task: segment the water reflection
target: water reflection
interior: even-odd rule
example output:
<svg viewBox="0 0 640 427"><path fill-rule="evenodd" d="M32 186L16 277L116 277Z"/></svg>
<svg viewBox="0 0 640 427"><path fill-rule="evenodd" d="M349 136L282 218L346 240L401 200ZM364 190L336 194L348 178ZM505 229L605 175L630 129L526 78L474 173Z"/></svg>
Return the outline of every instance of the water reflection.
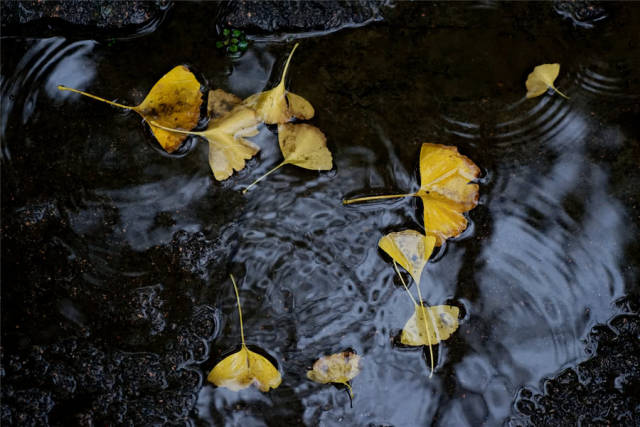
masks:
<svg viewBox="0 0 640 427"><path fill-rule="evenodd" d="M185 393L198 393L193 422L199 425L269 425L280 424L337 425L497 425L510 415L512 399L522 386L536 386L541 379L585 357L582 340L596 322L604 322L616 312L612 305L634 278L624 265L631 262L625 249L637 231L630 223L632 203L619 197L616 186L634 187L615 157L636 137L619 124L620 98L627 104L639 93L637 68L607 61L608 50L595 46L598 61L568 49L576 36L562 31L563 20L544 22L526 32L507 26L515 7L489 2L456 8L452 17L443 13L430 21L395 21L305 40L292 65L291 83L296 92L312 100L318 111L313 123L325 131L337 167L324 174L288 166L243 197L237 191L281 160L274 128L265 126L256 140L263 150L244 170L225 183L213 183L206 160L206 144L197 144L180 159L161 156L149 146L150 136L131 115L54 90L57 83L84 89L91 85L134 99L153 83L140 81L150 68L166 69L169 62L181 63L184 46L167 46L172 26L124 44L118 52L105 50L92 41L70 42L62 38L14 41L22 56L2 71L3 213L40 224L50 211L63 219L40 238L47 244L54 242L67 259L82 259L90 266L82 271L80 286L107 289L124 276L135 282L125 295L155 317L148 335L156 337L176 327L160 315L162 304L179 318L189 318L187 306L217 307L224 315L211 331L193 338L197 345L186 344L180 366L206 373L220 353L238 343L235 301L224 266L238 276L248 343L268 350L283 371L283 385L266 395L252 388L236 393L202 384L200 376ZM420 287L429 304L454 303L465 313L458 332L437 350L437 372L430 380L424 351L397 347L393 341L414 309L408 297L394 282L394 271L376 246L386 231L421 227L421 204L412 198L346 207L340 201L355 192L413 191L418 187L417 158L422 141L455 145L483 169L480 205L470 212L470 228L442 248L427 267ZM267 87L279 73L289 45L262 40L237 61L211 55L193 56L210 81L244 96ZM304 374L317 357L351 348L363 357L363 371L353 382L355 397L353 410L345 391L307 381ZM538 44L548 57L567 57L558 85L571 96L570 102L552 94L524 101L524 78L538 59L530 48ZM79 327L86 324L96 307L84 306L61 291L55 310ZM123 66L143 50L166 53L125 71ZM154 256L156 250L170 246L173 263ZM165 351L146 342L136 344L151 355ZM397 8L432 8L422 4L397 4ZM604 149L614 153L607 158L594 154Z"/></svg>
<svg viewBox="0 0 640 427"><path fill-rule="evenodd" d="M1 89L2 114L0 124L0 135L5 136L6 128L16 105L20 108L19 116L23 125L27 124L37 105L40 91L44 89L49 98L44 102L58 98L57 84L63 84L82 89L95 77L95 59L91 55L96 43L92 41L85 41L69 42L59 36L47 39L27 41L30 46L13 71L11 76L7 76L3 73Z"/></svg>

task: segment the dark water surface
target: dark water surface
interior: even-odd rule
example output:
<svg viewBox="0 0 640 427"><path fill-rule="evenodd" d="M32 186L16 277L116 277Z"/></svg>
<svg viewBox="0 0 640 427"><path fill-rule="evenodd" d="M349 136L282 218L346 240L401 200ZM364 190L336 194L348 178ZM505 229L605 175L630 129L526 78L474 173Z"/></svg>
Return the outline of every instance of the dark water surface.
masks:
<svg viewBox="0 0 640 427"><path fill-rule="evenodd" d="M161 382L147 384L125 400L149 397L148 407L162 406L161 394L183 393L191 412L149 412L145 422L178 421L188 417L197 425L452 425L496 425L513 416L513 401L521 387L538 388L541 380L587 358L583 341L592 327L622 312L615 302L638 289L640 85L639 4L607 4L607 17L588 26L576 26L547 4L398 4L381 23L301 39L289 72L289 89L307 98L317 109L312 123L325 132L336 168L321 174L287 165L244 196L238 191L281 160L274 129L265 127L255 140L263 150L244 170L221 183L214 181L207 163L207 144L192 141L173 157L162 153L137 116L55 88L59 83L132 105L139 103L156 80L177 64L189 64L208 88L222 88L244 97L274 85L292 43L286 38L257 37L245 55L234 61L215 50L216 30L206 17L215 14L215 5L178 4L154 32L131 38L95 40L66 37L10 37L2 39L2 161L3 285L2 318L4 357L56 345L70 337L106 357L131 364L173 366ZM399 348L393 341L412 312L412 303L394 281L394 268L377 248L378 239L387 231L421 227L421 204L410 199L344 207L341 202L345 196L417 189L417 159L422 141L454 145L482 169L479 206L469 213L470 226L460 237L447 242L424 271L421 290L429 304L456 304L464 315L459 330L437 350L437 373L429 380L428 359L421 349ZM283 385L266 395L253 388L236 393L206 384L206 372L241 339L229 271L239 277L247 342L269 352L283 372ZM363 357L363 371L354 381L353 409L345 391L308 381L304 374L317 357L350 348ZM572 98L568 101L554 94L525 101L524 79L536 64L560 62L557 87ZM47 392L54 404L49 422L62 424L73 412L100 414L80 396L83 385L65 395ZM137 380L144 372L119 373L115 362L113 388ZM61 349L41 375L47 376L56 362L69 366ZM124 422L132 418L131 407L121 410ZM46 385L33 385L41 394Z"/></svg>

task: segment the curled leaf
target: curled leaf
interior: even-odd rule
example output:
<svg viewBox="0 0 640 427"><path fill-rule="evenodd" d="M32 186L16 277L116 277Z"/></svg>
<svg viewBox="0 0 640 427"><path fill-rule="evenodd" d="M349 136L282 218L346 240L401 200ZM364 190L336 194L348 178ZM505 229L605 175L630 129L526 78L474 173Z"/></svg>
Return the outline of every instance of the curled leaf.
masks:
<svg viewBox="0 0 640 427"><path fill-rule="evenodd" d="M150 122L156 122L163 126L191 130L197 125L200 114L200 107L202 103L202 94L200 90L200 84L192 73L184 66L177 66L167 73L155 84L142 102L138 106L132 107L117 103L74 89L58 85L59 90L76 92L89 97L118 107L135 111L139 114L148 122L154 135L164 150L170 153L176 150L187 136L165 130L160 126L153 126Z"/></svg>
<svg viewBox="0 0 640 427"><path fill-rule="evenodd" d="M209 143L209 164L216 180L220 181L229 178L236 171L242 170L246 165L245 161L251 158L259 152L260 148L244 138L254 136L258 133L257 126L259 121L254 110L243 106L238 106L227 114L210 122L208 127L205 131L195 132L167 128L154 123L153 124L163 129L173 132L197 135L205 138Z"/></svg>
<svg viewBox="0 0 640 427"><path fill-rule="evenodd" d="M430 306L431 307L416 305L414 313L405 324L401 336L401 342L406 345L413 346L431 346L447 339L458 329L458 317L459 311L458 307L446 305Z"/></svg>
<svg viewBox="0 0 640 427"><path fill-rule="evenodd" d="M533 71L528 76L525 84L527 91L526 98L531 98L539 96L545 93L549 87L552 89L563 97L569 100L569 98L557 89L555 88L554 83L559 74L560 64L555 63L553 64L543 64L535 67Z"/></svg>
<svg viewBox="0 0 640 427"><path fill-rule="evenodd" d="M249 350L245 344L242 314L239 295L236 283L234 277L230 276L233 284L237 303L239 317L241 336L241 349L222 360L212 369L207 378L208 381L220 387L226 387L233 391L237 391L248 387L254 385L264 392L277 388L281 382L281 376L279 371L264 357L256 353Z"/></svg>
<svg viewBox="0 0 640 427"><path fill-rule="evenodd" d="M277 124L289 122L293 117L304 120L312 118L314 114L313 106L306 100L300 96L289 92L285 88L285 82L288 69L292 56L298 45L297 43L292 50L288 58L279 83L277 86L271 89L251 96L244 101L244 104L256 111L261 121L268 124Z"/></svg>
<svg viewBox="0 0 640 427"><path fill-rule="evenodd" d="M344 384L349 390L349 394L353 397L352 389L348 382L360 373L359 363L361 358L357 354L347 351L322 357L315 362L312 370L307 372L307 377L311 380L322 384L333 383Z"/></svg>
<svg viewBox="0 0 640 427"><path fill-rule="evenodd" d="M225 115L242 102L242 99L231 93L226 92L221 89L210 90L208 95L207 112L209 117L213 119L218 118Z"/></svg>
<svg viewBox="0 0 640 427"><path fill-rule="evenodd" d="M433 235L436 239L436 246L440 246L448 238L458 236L467 226L467 221L463 214L477 205L479 185L469 182L480 176L480 169L467 157L460 154L456 147L427 143L423 143L421 148L420 163L421 186L417 193L374 196L370 196L343 201L344 205L365 201L414 196L420 197L423 203L424 219L424 227L427 235Z"/></svg>
<svg viewBox="0 0 640 427"><path fill-rule="evenodd" d="M286 123L278 125L278 136L280 148L283 155L284 159L281 163L259 178L242 191L245 192L251 187L264 178L286 164L290 164L307 169L314 170L329 170L333 167L332 156L326 144L326 137L319 128L306 124L294 124Z"/></svg>
<svg viewBox="0 0 640 427"><path fill-rule="evenodd" d="M218 363L208 375L207 380L219 387L225 387L233 391L241 390L253 385L260 389L262 392L266 392L279 386L282 380L279 371L264 357L256 353L251 351L244 345L239 351L227 357Z"/></svg>

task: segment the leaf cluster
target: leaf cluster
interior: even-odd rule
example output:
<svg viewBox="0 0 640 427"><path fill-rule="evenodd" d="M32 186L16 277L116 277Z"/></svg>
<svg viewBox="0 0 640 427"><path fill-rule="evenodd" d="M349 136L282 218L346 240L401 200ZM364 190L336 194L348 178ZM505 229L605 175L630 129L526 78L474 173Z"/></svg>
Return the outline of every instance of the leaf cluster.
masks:
<svg viewBox="0 0 640 427"><path fill-rule="evenodd" d="M250 187L282 166L289 164L312 170L330 170L333 166L332 156L327 146L326 138L320 129L308 124L289 123L292 119L305 120L311 119L315 113L313 106L304 98L288 91L285 82L292 56L299 44L296 44L289 55L279 83L272 89L252 95L244 100L220 89L210 91L207 106L210 119L206 129L202 131L194 130L200 118L200 107L202 103L201 85L191 71L183 66L177 66L159 80L153 87L143 102L134 107L107 100L79 90L60 86L60 90L75 92L117 107L135 111L148 123L155 137L163 149L170 153L176 150L189 134L204 138L209 144L209 165L216 180L226 180L236 171L244 169L247 161L259 152L260 148L248 139L258 134L261 123L278 125L278 139L284 160L273 169L255 181ZM246 48L246 37L238 30L225 29L222 34L230 38L226 45L237 46L237 50Z"/></svg>
<svg viewBox="0 0 640 427"><path fill-rule="evenodd" d="M430 356L431 376L434 370L434 359L432 346L450 337L458 327L458 307L444 305L428 307L424 305L420 289L421 277L435 246L440 246L449 238L457 236L467 227L467 220L464 213L477 206L479 186L471 182L479 177L480 170L470 159L460 154L456 147L425 143L421 147L419 162L420 168L420 188L416 193L372 196L343 201L345 204L402 197L417 197L422 200L425 233L411 229L387 234L380 239L378 245L393 261L397 273L414 306L414 313L406 323L401 334L401 343L410 346L428 346ZM397 268L398 263L411 275L416 284L418 300L414 298Z"/></svg>

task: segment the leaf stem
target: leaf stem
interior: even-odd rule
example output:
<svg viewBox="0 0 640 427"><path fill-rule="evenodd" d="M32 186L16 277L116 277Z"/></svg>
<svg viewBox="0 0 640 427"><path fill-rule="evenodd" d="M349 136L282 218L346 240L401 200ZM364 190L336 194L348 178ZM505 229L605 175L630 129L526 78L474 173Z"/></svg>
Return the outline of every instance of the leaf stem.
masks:
<svg viewBox="0 0 640 427"><path fill-rule="evenodd" d="M296 43L290 53L284 68L281 78L281 80L278 86L284 86L285 82L286 74L287 74L289 65L294 52L299 45L299 43Z"/></svg>
<svg viewBox="0 0 640 427"><path fill-rule="evenodd" d="M60 85L56 87L61 91L69 91L80 94L99 101L118 107L130 110L135 110L135 107L127 106L122 104L107 100L103 98L75 89Z"/></svg>
<svg viewBox="0 0 640 427"><path fill-rule="evenodd" d="M570 98L564 94L559 90L553 86L551 86L552 89L560 95L566 99L569 100Z"/></svg>
<svg viewBox="0 0 640 427"><path fill-rule="evenodd" d="M349 381L346 381L341 383L346 386L348 390L349 394L352 400L353 396L353 393L352 388L348 382Z"/></svg>
<svg viewBox="0 0 640 427"><path fill-rule="evenodd" d="M343 200L343 204L345 205L362 202L367 201L387 199L408 197L417 196L417 193L412 193L408 194L385 195L373 196L369 196L353 199Z"/></svg>
<svg viewBox="0 0 640 427"><path fill-rule="evenodd" d="M410 292L398 268L395 260L393 260L395 270L399 277L405 290L415 306L419 305L413 296Z"/></svg>
<svg viewBox="0 0 640 427"><path fill-rule="evenodd" d="M432 345L430 339L429 329L427 319L426 313L421 294L420 288L420 284L416 283L417 290L420 303L420 307L422 312L423 317L427 336L427 340L429 348L430 355L431 369L429 377L430 379L433 375L434 369L434 359ZM435 327L434 330L435 332Z"/></svg>
<svg viewBox="0 0 640 427"><path fill-rule="evenodd" d="M244 194L253 186L281 167L288 163L285 159L284 161L279 164L269 171L257 179L244 189L242 190L242 194Z"/></svg>
<svg viewBox="0 0 640 427"><path fill-rule="evenodd" d="M236 296L238 309L240 326L241 330L241 338L242 346L245 350L247 348L246 347L243 329L243 323L242 314L239 295L238 289L233 275L231 274L230 273L230 277L233 284Z"/></svg>
<svg viewBox="0 0 640 427"><path fill-rule="evenodd" d="M147 122L152 126L157 127L164 130L183 134L192 135L204 136L204 132L197 132L180 130L163 126L152 120Z"/></svg>
<svg viewBox="0 0 640 427"><path fill-rule="evenodd" d="M434 360L432 346L431 344L425 308L423 304L420 290L419 283L416 284L420 303L418 304L412 295L411 295L405 282L397 267L396 261L394 259L394 267L405 289L416 307L419 305L421 309L425 325L426 332L428 345L430 354L431 370L429 377L430 379L433 375L434 369Z"/></svg>

